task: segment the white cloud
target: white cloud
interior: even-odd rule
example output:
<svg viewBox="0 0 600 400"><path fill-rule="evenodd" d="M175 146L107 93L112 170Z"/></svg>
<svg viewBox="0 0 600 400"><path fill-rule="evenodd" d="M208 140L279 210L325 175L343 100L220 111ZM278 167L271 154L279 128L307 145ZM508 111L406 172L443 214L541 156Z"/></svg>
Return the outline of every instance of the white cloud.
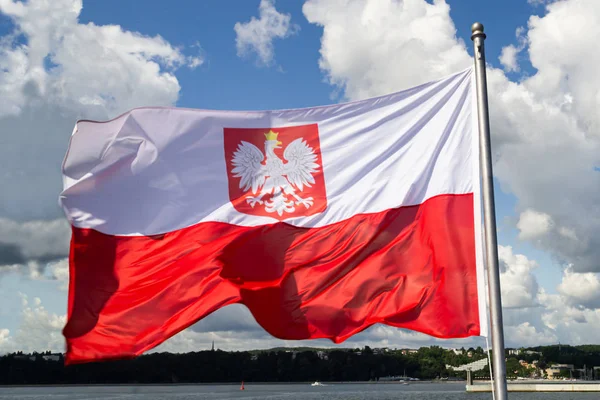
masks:
<svg viewBox="0 0 600 400"><path fill-rule="evenodd" d="M517 56L519 52L518 48L511 44L502 48L501 56L500 54L499 58L500 62L504 67L507 72L515 72L519 71L519 67L517 59Z"/></svg>
<svg viewBox="0 0 600 400"><path fill-rule="evenodd" d="M535 300L538 307L504 309L505 335L508 346L530 346L560 342L575 345L593 343L597 342L597 333L600 328L600 282L597 274L589 273L577 273L567 268L558 289L559 294L549 294L543 289L539 290Z"/></svg>
<svg viewBox="0 0 600 400"><path fill-rule="evenodd" d="M558 340L556 335L547 329L540 332L533 325L528 322L524 322L516 326L507 326L505 329L505 336L513 343L515 343L516 347L525 347L546 345L555 344Z"/></svg>
<svg viewBox="0 0 600 400"><path fill-rule="evenodd" d="M518 46L512 44L502 48L501 55L499 56L499 60L504 67L505 71L510 72L519 72L520 68L518 59L519 53L525 49L527 45L527 38L525 35L525 27L520 27L516 29L515 35L519 43Z"/></svg>
<svg viewBox="0 0 600 400"><path fill-rule="evenodd" d="M5 273L14 272L19 273L31 279L44 279L44 272L45 264L39 262L34 260L31 260L24 263L10 264L0 265L0 274Z"/></svg>
<svg viewBox="0 0 600 400"><path fill-rule="evenodd" d="M520 68L518 58L519 53L525 49L527 45L527 39L525 35L525 27L520 27L516 29L515 35L519 43L518 47L512 44L502 48L501 55L499 56L499 60L504 67L505 71L510 72L519 72Z"/></svg>
<svg viewBox="0 0 600 400"><path fill-rule="evenodd" d="M5 38L2 49L6 54L16 57L8 74L3 75L2 81L14 82L12 90L20 95L13 100L10 109L23 111L29 100L26 85L32 85L29 89L45 99L49 97L65 106L88 113L95 108L101 114L120 112L140 104L140 99L148 103L171 104L176 101L179 88L177 80L172 73L161 71L161 65L168 68L187 64L196 65L202 61L192 57L187 57L159 36L151 38L134 32L125 31L119 26L114 25L98 26L92 23L80 24L78 19L82 6L81 0L64 0L48 1L34 0L24 3L3 0L0 4L0 11L12 19L17 26L17 30ZM23 33L27 40L26 44L18 45L10 40Z"/></svg>
<svg viewBox="0 0 600 400"><path fill-rule="evenodd" d="M65 258L53 263L49 263L47 268L50 270L50 274L51 278L56 280L62 283L59 289L64 291L68 289L69 273L69 262L68 258Z"/></svg>
<svg viewBox="0 0 600 400"><path fill-rule="evenodd" d="M550 4L544 17L531 16L527 32L530 60L537 72L529 78L523 79L520 84L511 83L497 71L492 71L490 82L492 121L495 133L497 159L496 173L507 189L517 196L520 210L533 209L550 217L558 229L535 240L542 248L553 253L565 264L572 264L575 272L600 271L600 210L597 206L600 201L600 175L592 169L600 157L600 118L597 112L600 106L600 81L593 65L600 62L600 55L578 41L578 29L584 27L592 36L600 34L600 2L585 0L570 0Z"/></svg>
<svg viewBox="0 0 600 400"><path fill-rule="evenodd" d="M5 343L8 342L10 335L10 330L6 329L0 329L0 348L2 348Z"/></svg>
<svg viewBox="0 0 600 400"><path fill-rule="evenodd" d="M499 246L498 250L501 272L501 277L502 303L505 308L519 308L536 306L536 298L538 294L539 287L536 279L532 272L538 265L534 260L530 260L525 256L521 254L514 254L511 246Z"/></svg>
<svg viewBox="0 0 600 400"><path fill-rule="evenodd" d="M12 336L7 329L0 330L0 352L13 352L18 351L29 352L38 351L38 352L50 350L56 352L63 352L65 348L62 330L66 321L66 317L49 312L44 308L40 299L36 297L31 302L26 295L21 294L23 310L22 311L20 326Z"/></svg>
<svg viewBox="0 0 600 400"><path fill-rule="evenodd" d="M0 14L12 21L12 30L0 38L0 144L0 228L0 265L11 265L10 269L31 272L31 263L39 263L42 271L47 260L66 256L70 237L68 225L63 219L57 201L61 186L61 165L73 127L78 118L103 119L111 118L131 108L146 105L172 105L177 101L180 87L174 71L181 66L196 67L203 63L202 57L185 55L182 51L159 36L151 37L125 30L117 25L98 26L93 23L80 23L78 19L82 8L82 0L30 0L26 2L0 0Z"/></svg>
<svg viewBox="0 0 600 400"><path fill-rule="evenodd" d="M564 273L561 283L558 286L559 293L567 299L568 304L576 306L581 305L593 309L600 308L600 276L596 273L581 273L573 272L571 268L567 268Z"/></svg>
<svg viewBox="0 0 600 400"><path fill-rule="evenodd" d="M431 4L423 0L401 1L384 0L332 2L325 0L308 0L302 8L308 21L323 27L319 65L327 75L329 82L343 90L347 99L358 99L379 95L410 87L457 72L472 65L463 42L456 38L456 29L449 15L449 6L443 1L436 1Z"/></svg>
<svg viewBox="0 0 600 400"><path fill-rule="evenodd" d="M542 315L542 320L545 325L553 330L562 343L577 344L583 344L596 343L598 337L597 333L600 329L600 309L593 309L577 307L569 304L570 300L561 294L556 295L543 293L540 297L540 301L547 306Z"/></svg>
<svg viewBox="0 0 600 400"><path fill-rule="evenodd" d="M245 57L252 53L256 53L259 64L267 66L272 64L274 60L274 49L273 42L275 38L283 39L298 32L299 26L291 23L291 15L278 12L274 5L274 0L261 0L259 7L259 19L252 17L250 21L245 23L236 23L234 27L236 34L236 46L238 56Z"/></svg>
<svg viewBox="0 0 600 400"><path fill-rule="evenodd" d="M538 212L532 209L528 209L521 213L517 226L519 230L519 239L526 240L538 239L550 231L553 226L553 222L551 216L545 213Z"/></svg>

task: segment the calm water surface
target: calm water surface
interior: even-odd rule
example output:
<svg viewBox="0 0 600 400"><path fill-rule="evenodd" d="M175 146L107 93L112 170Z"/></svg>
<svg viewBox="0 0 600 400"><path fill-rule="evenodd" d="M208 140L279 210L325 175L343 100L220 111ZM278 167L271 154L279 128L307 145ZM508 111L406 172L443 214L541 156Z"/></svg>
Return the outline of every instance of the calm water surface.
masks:
<svg viewBox="0 0 600 400"><path fill-rule="evenodd" d="M479 394L466 394L464 383L411 383L410 385L390 384L326 384L326 386L313 387L308 384L247 384L243 392L238 385L124 386L26 387L0 387L0 400L72 400L112 399L117 400L167 400L224 399L311 400L333 400L350 399L357 400L422 399L447 400L492 400L491 393ZM522 400L596 400L600 398L600 393L509 393L509 399Z"/></svg>

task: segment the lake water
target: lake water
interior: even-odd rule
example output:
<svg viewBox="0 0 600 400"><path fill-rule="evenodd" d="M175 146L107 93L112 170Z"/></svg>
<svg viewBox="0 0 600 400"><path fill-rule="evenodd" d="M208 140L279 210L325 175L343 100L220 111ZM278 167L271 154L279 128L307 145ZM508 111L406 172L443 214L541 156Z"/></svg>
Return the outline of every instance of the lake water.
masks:
<svg viewBox="0 0 600 400"><path fill-rule="evenodd" d="M464 381L460 383L413 383L409 385L393 384L329 384L313 387L308 384L247 384L243 392L238 385L155 385L133 386L83 386L21 387L0 387L0 400L109 400L193 400L200 399L291 400L299 399L306 400L336 400L347 399L358 400L423 399L446 400L492 400L492 393L476 394L465 393ZM600 393L509 393L509 399L522 400L596 400L600 398Z"/></svg>

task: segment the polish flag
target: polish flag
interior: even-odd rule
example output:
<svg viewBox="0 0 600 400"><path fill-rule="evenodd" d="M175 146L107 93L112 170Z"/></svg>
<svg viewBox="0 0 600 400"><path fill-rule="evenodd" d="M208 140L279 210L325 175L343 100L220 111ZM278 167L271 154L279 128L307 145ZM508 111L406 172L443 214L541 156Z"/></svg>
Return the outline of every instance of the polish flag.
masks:
<svg viewBox="0 0 600 400"><path fill-rule="evenodd" d="M67 343L66 364L134 357L154 347L218 309L234 303L244 304L263 328L274 337L293 340L327 338L338 344L376 323L417 331L439 338L456 338L487 335L481 236L480 177L474 74L472 69L393 94L355 102L312 108L269 111L223 111L151 107L134 109L108 122L77 121L63 165L64 189L59 200L72 227L68 320L63 332Z"/></svg>

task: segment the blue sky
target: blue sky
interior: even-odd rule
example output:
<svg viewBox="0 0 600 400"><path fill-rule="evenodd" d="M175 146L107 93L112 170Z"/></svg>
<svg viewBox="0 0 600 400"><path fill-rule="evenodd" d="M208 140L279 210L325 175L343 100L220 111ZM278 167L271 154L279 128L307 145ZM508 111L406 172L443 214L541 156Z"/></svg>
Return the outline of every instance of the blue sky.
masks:
<svg viewBox="0 0 600 400"><path fill-rule="evenodd" d="M30 215L0 203L0 221L9 226L4 233L0 222L0 243L19 244L15 237L28 237L62 217L55 200L60 190L59 167L75 118L111 118L132 106L166 104L192 108L246 110L296 108L327 104L354 99L351 86L373 95L388 91L369 82L366 75L387 73L377 65L394 62L394 74L384 75L389 83L389 92L419 84L452 72L451 67L433 69L424 64L430 59L438 59L447 66L466 55L440 55L439 49L422 59L408 59L399 54L382 55L370 49L378 44L368 40L383 22L382 14L369 28L352 26L349 8L332 1L331 15L309 16L303 9L304 1L280 0L272 4L280 15L289 16L294 33L287 33L285 38L271 37L275 57L271 65L260 65L255 51L243 58L237 53L235 25L259 17L259 1L183 0L177 2L120 0L84 1L82 11L77 13L79 0L58 0L50 6L35 0L28 2L30 14L19 14L11 0L0 2L0 51L26 61L0 61L0 96L8 100L6 109L0 104L0 142L8 143L0 165L8 170L2 185L14 184L17 176L43 180L39 198L30 189L14 190L0 198L6 204L30 205ZM493 71L490 88L498 124L491 127L499 158L496 191L499 245L513 247L505 256L510 267L506 282L530 282L522 290L542 288L544 293L530 293L523 309L534 309L541 304L567 303L576 308L583 305L589 322L596 318L596 296L572 292L560 283L592 282L589 287L594 290L599 268L574 266L573 274L565 272L565 264L592 255L594 231L582 215L570 223L561 212L559 182L525 180L538 172L521 170L532 163L565 181L572 180L577 187L568 201L584 211L590 203L580 203L584 193L591 193L598 177L586 175L600 165L595 149L597 132L593 130L594 114L576 101L587 96L586 87L564 80L554 86L549 71L563 68L566 76L582 69L559 58L577 58L560 46L566 41L547 32L570 32L569 26L555 26L570 15L585 23L585 17L600 12L591 0L568 0L547 8L544 1L508 0L447 0L451 12L445 14L442 1L430 2L440 13L431 27L454 25L457 34L445 37L450 45L464 42L467 56L472 54L470 25L477 20L485 24L487 61ZM66 310L65 255L24 247L23 254L33 254L30 259L4 267L0 258L0 352L2 348L2 329L10 330L10 349L15 347L28 315L43 318L61 317ZM528 314L507 313L514 326L506 328L524 341L535 335L548 342L585 340L585 336L570 336L562 331L569 323L559 319L556 309L546 309ZM333 43L357 70L343 69L324 45L324 29L345 28L344 40ZM398 25L380 33L383 41L421 40L423 34L409 29L401 12L395 9ZM516 51L516 58L501 62L498 58L509 45L520 47L515 32L521 26L528 43ZM558 170L551 160L554 142L574 158L562 160L571 167ZM142 85L132 79L153 61L157 61L161 69ZM85 107L83 100L72 104L59 93L68 93L71 98L101 98L107 102ZM34 167L21 169L7 161L21 152ZM89 22L97 27L113 25L122 32L104 36L100 28L85 28ZM526 138L538 132L549 147L541 149ZM421 9L425 0L407 0L406 13ZM69 234L65 227L44 237L45 243ZM32 147L58 149L41 157L34 157ZM146 47L147 52L133 58L126 46ZM554 103L561 98L575 98L574 108ZM35 82L40 88L34 97L27 92L27 82ZM580 247L563 245L564 237L577 237ZM162 73L176 79L179 89L162 79ZM331 77L348 81L347 86L332 85ZM44 310L31 305L33 297L40 297ZM423 74L406 72L423 62ZM20 292L26 295L33 314L28 314ZM34 68L39 57L45 60L41 73ZM60 346L60 333L55 333L51 346ZM562 125L585 130L578 136ZM133 32L137 39L125 40L124 31ZM410 335L397 339L425 343ZM534 26L527 27L532 15L540 17ZM166 59L177 60L177 67L166 66ZM35 123L39 115L46 115L43 126ZM525 210L532 210L532 220L522 216ZM199 343L209 336L200 329ZM424 44L424 52L431 52L432 44ZM48 323L48 329L56 329L58 322ZM321 18L324 27L309 20ZM40 23L28 26L28 17ZM526 221L538 224L527 230ZM95 60L91 67L84 64L87 59ZM370 30L362 39L360 29ZM20 134L5 135L1 132L24 132ZM38 225L26 225L32 221L43 221ZM321 69L320 60L330 63ZM589 163L579 169L578 161ZM257 346L273 343L256 341ZM556 51L554 58L545 55Z"/></svg>
<svg viewBox="0 0 600 400"><path fill-rule="evenodd" d="M319 53L322 28L308 22L302 15L302 1L281 1L276 4L279 12L292 15L292 22L300 26L299 34L274 43L277 63L284 72L278 72L276 68L256 68L254 62L239 58L236 54L234 24L257 15L258 1L222 1L210 0L201 2L186 0L178 2L176 8L169 3L154 0L144 1L144 7L140 7L134 1L107 0L100 2L85 2L80 19L81 23L92 22L99 25L117 24L128 30L136 31L149 36L160 35L174 45L189 48L199 44L207 62L195 71L180 70L176 75L182 86L181 96L178 105L184 107L218 109L267 109L294 108L331 103L334 93L331 86L326 83L317 63ZM488 35L486 42L489 63L499 66L498 57L503 46L514 41L516 27L525 25L531 13L544 13L543 8L528 5L524 0L490 1L463 0L451 3L451 15L456 25L458 36L464 40L471 54L470 26L475 21L483 21Z"/></svg>

